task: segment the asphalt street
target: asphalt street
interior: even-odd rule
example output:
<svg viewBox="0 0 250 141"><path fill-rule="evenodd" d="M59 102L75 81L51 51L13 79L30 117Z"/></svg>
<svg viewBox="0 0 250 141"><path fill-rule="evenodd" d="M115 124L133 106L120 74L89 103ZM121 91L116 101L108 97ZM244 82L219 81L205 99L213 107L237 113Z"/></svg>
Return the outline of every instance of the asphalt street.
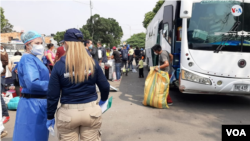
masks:
<svg viewBox="0 0 250 141"><path fill-rule="evenodd" d="M174 103L175 104L168 109L159 109L143 106L142 103L144 95L144 83L146 78L138 78L138 73L129 72L128 76L123 76L123 77L121 82L110 82L110 84L120 90L117 92L110 92L110 96L113 96L113 104L111 108L103 114L102 135L102 141L137 141L135 140L149 141L217 141L221 140L221 124L250 124L250 97L240 96L205 95L183 94L175 89L170 90L170 94ZM10 141L12 140L16 111L9 111L11 117L9 122L5 124L6 129L9 135L1 140L5 141ZM49 141L57 141L56 137L50 136ZM144 74L146 75L146 70Z"/></svg>

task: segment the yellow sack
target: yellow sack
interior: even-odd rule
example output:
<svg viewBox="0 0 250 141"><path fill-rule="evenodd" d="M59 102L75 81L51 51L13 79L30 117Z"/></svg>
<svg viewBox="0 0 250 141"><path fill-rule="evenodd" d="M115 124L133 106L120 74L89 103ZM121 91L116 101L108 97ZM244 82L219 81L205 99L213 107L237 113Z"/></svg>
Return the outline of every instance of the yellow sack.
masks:
<svg viewBox="0 0 250 141"><path fill-rule="evenodd" d="M154 71L154 67L151 67L148 75L145 82L144 94L144 98L143 105L147 106L151 106L157 108L169 108L167 104L167 99L169 92L169 77L167 72L161 71L158 72Z"/></svg>

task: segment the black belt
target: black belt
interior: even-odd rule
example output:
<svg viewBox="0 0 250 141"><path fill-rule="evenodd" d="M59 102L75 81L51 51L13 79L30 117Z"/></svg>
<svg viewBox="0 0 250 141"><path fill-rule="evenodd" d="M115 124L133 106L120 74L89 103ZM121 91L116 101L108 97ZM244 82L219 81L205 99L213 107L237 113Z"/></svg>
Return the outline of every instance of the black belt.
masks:
<svg viewBox="0 0 250 141"><path fill-rule="evenodd" d="M30 94L26 94L22 93L22 97L25 98L34 98L43 99L47 99L47 96L45 95L40 95Z"/></svg>

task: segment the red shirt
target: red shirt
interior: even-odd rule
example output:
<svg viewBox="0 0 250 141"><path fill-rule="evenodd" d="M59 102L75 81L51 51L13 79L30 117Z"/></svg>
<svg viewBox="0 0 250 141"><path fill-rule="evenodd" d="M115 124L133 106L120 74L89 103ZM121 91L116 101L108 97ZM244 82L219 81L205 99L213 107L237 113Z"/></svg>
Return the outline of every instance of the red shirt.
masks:
<svg viewBox="0 0 250 141"><path fill-rule="evenodd" d="M63 46L60 47L59 48L58 46L56 55L58 56L58 61L65 53L65 51Z"/></svg>

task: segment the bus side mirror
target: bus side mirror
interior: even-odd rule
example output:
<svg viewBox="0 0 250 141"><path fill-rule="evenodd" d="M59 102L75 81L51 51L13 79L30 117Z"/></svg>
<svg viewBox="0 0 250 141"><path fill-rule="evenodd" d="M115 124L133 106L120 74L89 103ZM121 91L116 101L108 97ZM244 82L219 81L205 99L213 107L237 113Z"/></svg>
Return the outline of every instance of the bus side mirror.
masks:
<svg viewBox="0 0 250 141"><path fill-rule="evenodd" d="M181 5L180 18L191 18L192 14L193 0L181 0Z"/></svg>

